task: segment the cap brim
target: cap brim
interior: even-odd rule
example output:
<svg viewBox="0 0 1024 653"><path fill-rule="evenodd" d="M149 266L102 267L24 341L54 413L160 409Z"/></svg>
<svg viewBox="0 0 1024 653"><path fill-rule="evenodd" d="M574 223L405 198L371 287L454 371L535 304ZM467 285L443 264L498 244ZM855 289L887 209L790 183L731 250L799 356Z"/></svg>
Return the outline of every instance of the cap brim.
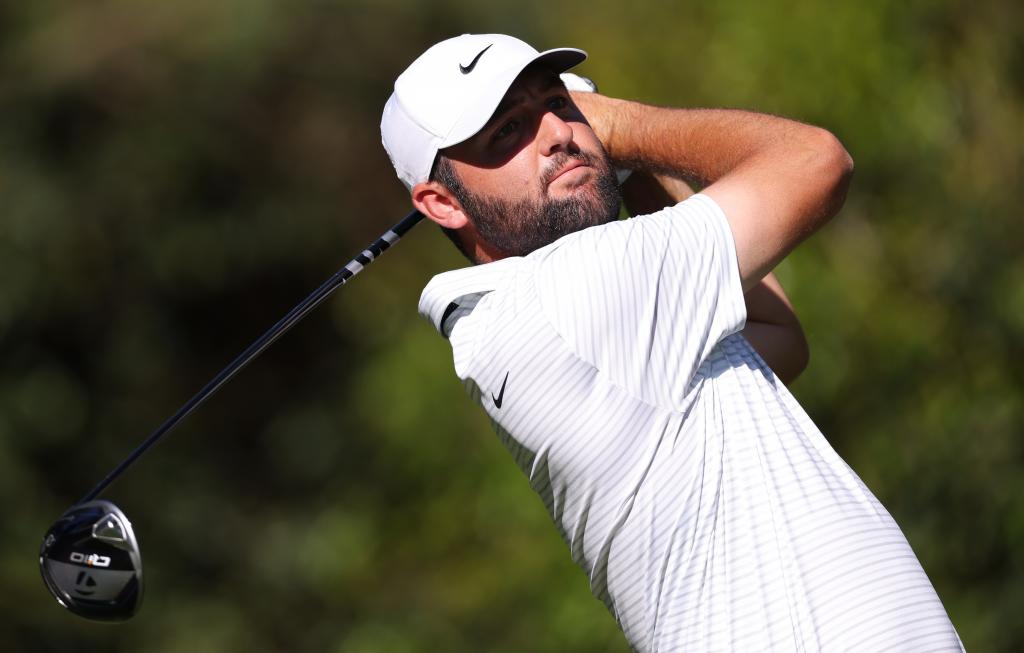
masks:
<svg viewBox="0 0 1024 653"><path fill-rule="evenodd" d="M471 99L464 113L439 145L439 149L458 144L470 138L486 125L508 90L526 67L539 63L545 65L554 73L559 74L579 64L587 58L587 52L574 48L558 48L542 52L533 57L507 69L493 79L476 97Z"/></svg>

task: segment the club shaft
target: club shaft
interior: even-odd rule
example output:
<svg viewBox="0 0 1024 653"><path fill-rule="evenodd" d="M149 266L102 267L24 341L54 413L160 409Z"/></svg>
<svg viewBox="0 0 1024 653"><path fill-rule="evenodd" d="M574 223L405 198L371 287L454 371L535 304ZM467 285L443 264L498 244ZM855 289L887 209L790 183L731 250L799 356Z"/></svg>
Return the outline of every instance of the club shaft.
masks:
<svg viewBox="0 0 1024 653"><path fill-rule="evenodd" d="M187 416L204 402L237 373L321 303L336 289L357 274L390 247L424 217L418 211L413 211L390 229L321 285L246 349L155 430L84 497L78 503L83 503L94 499L142 455Z"/></svg>

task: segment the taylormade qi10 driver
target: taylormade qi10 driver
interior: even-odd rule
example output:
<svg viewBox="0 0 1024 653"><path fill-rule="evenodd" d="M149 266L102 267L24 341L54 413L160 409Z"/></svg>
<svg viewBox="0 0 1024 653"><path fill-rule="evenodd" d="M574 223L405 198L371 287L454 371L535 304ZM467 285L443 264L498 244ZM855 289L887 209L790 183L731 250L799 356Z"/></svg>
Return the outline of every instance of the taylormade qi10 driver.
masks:
<svg viewBox="0 0 1024 653"><path fill-rule="evenodd" d="M82 616L100 620L122 620L133 616L143 594L141 558L132 528L124 514L111 502L100 500L76 505L67 511L50 529L45 536L40 557L41 571L47 587L61 605Z"/></svg>
<svg viewBox="0 0 1024 653"><path fill-rule="evenodd" d="M39 563L45 584L60 605L81 616L96 620L117 621L130 618L138 609L143 591L141 554L131 524L122 511L113 503L95 498L146 451L236 374L338 288L378 257L423 218L422 214L414 211L386 232L365 250L350 261L252 344L152 433L84 497L61 516L46 533L40 550Z"/></svg>

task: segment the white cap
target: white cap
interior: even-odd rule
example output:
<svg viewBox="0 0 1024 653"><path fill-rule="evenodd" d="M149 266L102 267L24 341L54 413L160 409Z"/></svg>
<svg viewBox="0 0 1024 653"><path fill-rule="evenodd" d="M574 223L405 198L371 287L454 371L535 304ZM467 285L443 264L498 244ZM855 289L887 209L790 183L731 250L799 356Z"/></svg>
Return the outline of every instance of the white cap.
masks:
<svg viewBox="0 0 1024 653"><path fill-rule="evenodd" d="M582 62L588 56L581 49L561 48L540 52L519 39L501 34L465 34L435 44L414 61L396 80L393 93L385 105L381 125L382 142L400 179L409 189L428 178L438 150L462 142L475 134L485 125L516 78L531 63L542 61L555 73L560 73Z"/></svg>

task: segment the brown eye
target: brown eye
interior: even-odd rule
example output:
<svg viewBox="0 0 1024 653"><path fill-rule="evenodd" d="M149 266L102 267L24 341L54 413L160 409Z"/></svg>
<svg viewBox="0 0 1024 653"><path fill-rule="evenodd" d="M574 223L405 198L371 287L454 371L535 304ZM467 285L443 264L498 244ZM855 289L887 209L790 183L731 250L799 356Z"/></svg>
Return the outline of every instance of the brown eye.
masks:
<svg viewBox="0 0 1024 653"><path fill-rule="evenodd" d="M565 108L568 104L568 99L562 96L556 96L558 97L551 98L548 102L548 107L552 110L556 111Z"/></svg>
<svg viewBox="0 0 1024 653"><path fill-rule="evenodd" d="M502 139L509 136L519 129L519 120L511 120L506 123L498 130L495 132L494 139L497 140Z"/></svg>

